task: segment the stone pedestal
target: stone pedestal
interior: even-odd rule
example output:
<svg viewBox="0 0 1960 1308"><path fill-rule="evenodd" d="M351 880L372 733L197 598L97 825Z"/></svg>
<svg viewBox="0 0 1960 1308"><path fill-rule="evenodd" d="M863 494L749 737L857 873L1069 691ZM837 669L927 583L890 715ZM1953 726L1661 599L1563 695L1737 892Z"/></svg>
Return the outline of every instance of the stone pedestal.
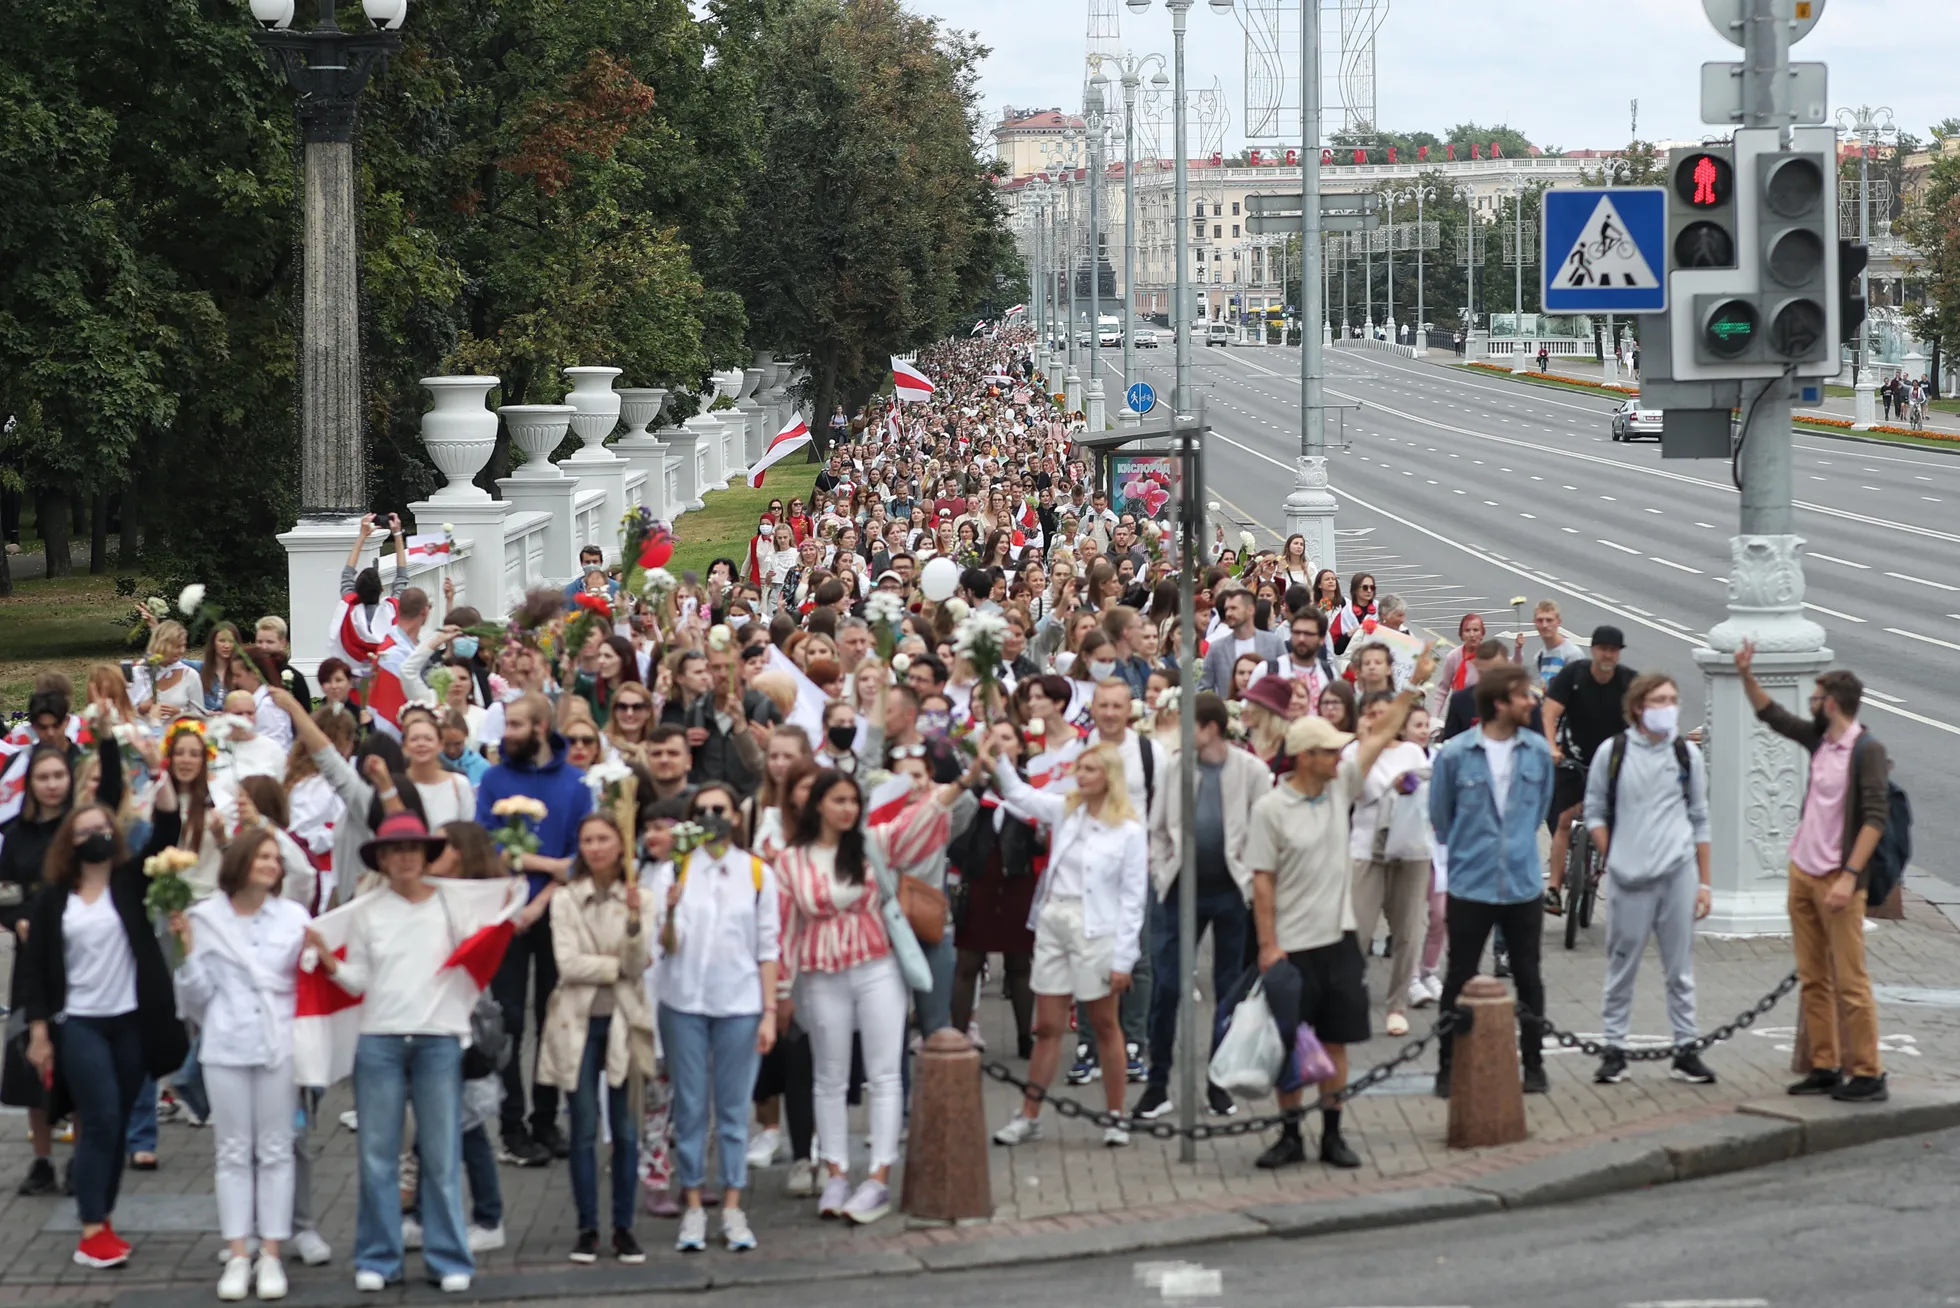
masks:
<svg viewBox="0 0 1960 1308"><path fill-rule="evenodd" d="M1105 397L1103 383L1100 378L1092 378L1085 385L1084 400L1087 428L1090 433L1099 435L1106 430Z"/></svg>
<svg viewBox="0 0 1960 1308"><path fill-rule="evenodd" d="M740 453L740 463L744 468L760 456L765 441L774 431L765 433L763 429L767 420L763 406L757 398L767 370L761 367L752 367L744 370L744 383L741 394L736 401L737 409L743 416L745 423L744 438Z"/></svg>
<svg viewBox="0 0 1960 1308"><path fill-rule="evenodd" d="M1516 1010L1509 986L1493 977L1477 976L1464 985L1457 1004L1470 1015L1471 1030L1453 1036L1447 1142L1449 1148L1479 1148L1519 1142L1528 1136L1522 1095Z"/></svg>
<svg viewBox="0 0 1960 1308"><path fill-rule="evenodd" d="M623 401L612 385L622 370L609 367L571 367L564 370L575 386L566 400L575 410L569 426L584 444L561 464L566 473L578 477L584 490L601 489L606 495L598 539L579 543L600 546L608 563L618 559L617 526L626 511L626 475L629 465L606 447L605 440L617 426Z"/></svg>
<svg viewBox="0 0 1960 1308"><path fill-rule="evenodd" d="M614 453L626 461L630 475L635 471L645 473L638 499L656 521L668 518L666 492L666 457L664 444L650 434L649 427L658 420L667 392L664 388L620 388L621 420L626 432L611 447Z"/></svg>
<svg viewBox="0 0 1960 1308"><path fill-rule="evenodd" d="M511 434L512 444L529 457L510 476L497 481L504 500L511 504L514 512L535 511L549 515L540 570L545 577L569 579L577 573L578 542L574 539L575 499L581 483L548 458L563 438L575 410L569 405L505 405L499 409Z"/></svg>
<svg viewBox="0 0 1960 1308"><path fill-rule="evenodd" d="M1119 429L1134 429L1141 425L1142 416L1131 409L1127 403L1118 412L1116 420Z"/></svg>
<svg viewBox="0 0 1960 1308"><path fill-rule="evenodd" d="M1871 430L1878 422L1877 387L1868 368L1858 370L1855 389L1853 430Z"/></svg>
<svg viewBox="0 0 1960 1308"><path fill-rule="evenodd" d="M914 1103L899 1207L911 1218L943 1222L983 1220L993 1216L986 1120L983 1107L980 1056L963 1034L946 1027L927 1038L914 1067Z"/></svg>
<svg viewBox="0 0 1960 1308"><path fill-rule="evenodd" d="M722 450L725 437L725 427L718 414L700 413L687 420L682 426L696 433L695 449L697 462L693 494L689 506L693 510L702 507L700 497L709 491L720 487L725 481Z"/></svg>
<svg viewBox="0 0 1960 1308"><path fill-rule="evenodd" d="M341 569L359 532L359 516L301 518L293 529L276 537L288 554L290 637L293 664L310 678L325 655L330 627L340 594Z"/></svg>
<svg viewBox="0 0 1960 1308"><path fill-rule="evenodd" d="M1083 396L1083 382L1076 368L1071 364L1066 373L1064 386L1065 404L1066 410L1071 414L1082 410Z"/></svg>
<svg viewBox="0 0 1960 1308"><path fill-rule="evenodd" d="M699 446L705 440L718 438L719 424L708 424L700 414L681 425L658 433L668 444L672 471L677 479L669 485L674 494L670 507L673 518L702 507L703 473L703 453ZM712 426L712 434L704 433L703 428Z"/></svg>
<svg viewBox="0 0 1960 1308"><path fill-rule="evenodd" d="M1298 533L1304 536L1305 547L1315 569L1338 569L1335 519L1338 503L1329 486L1327 459L1323 456L1297 456L1294 461L1296 470L1293 488L1283 503L1284 524L1288 535Z"/></svg>
<svg viewBox="0 0 1960 1308"><path fill-rule="evenodd" d="M1328 348L1332 346L1333 342L1333 334L1331 324L1331 320L1323 320L1322 338L1323 348Z"/></svg>
<svg viewBox="0 0 1960 1308"><path fill-rule="evenodd" d="M751 431L755 425L750 414L737 409L723 411L720 415L724 431L722 447L722 476L715 489L724 488L729 480L742 473L748 465L747 448Z"/></svg>
<svg viewBox="0 0 1960 1308"><path fill-rule="evenodd" d="M408 505L421 525L442 523L452 528L456 543L469 551L450 572L457 582L456 605L473 605L489 623L500 620L521 597L504 595L504 521L514 507L511 501L490 498L486 493L482 500L464 504L440 502L439 496ZM438 593L430 597L438 603L438 613L448 610Z"/></svg>

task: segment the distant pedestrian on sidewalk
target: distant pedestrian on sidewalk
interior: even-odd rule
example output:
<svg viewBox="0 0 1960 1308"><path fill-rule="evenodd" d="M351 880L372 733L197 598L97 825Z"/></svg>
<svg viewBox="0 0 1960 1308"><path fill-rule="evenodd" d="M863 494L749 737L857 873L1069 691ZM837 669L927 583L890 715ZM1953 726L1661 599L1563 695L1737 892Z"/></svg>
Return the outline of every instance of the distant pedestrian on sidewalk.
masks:
<svg viewBox="0 0 1960 1308"><path fill-rule="evenodd" d="M1655 939L1666 972L1669 1014L1677 1049L1672 1076L1697 1085L1716 1080L1697 1055L1679 1048L1698 1037L1692 964L1693 925L1710 910L1710 843L1705 765L1698 749L1678 734L1679 690L1672 677L1648 673L1634 680L1624 701L1628 729L1607 742L1604 754L1589 771L1584 807L1585 824L1604 865L1611 890L1602 1027L1607 1050L1595 1075L1597 1083L1617 1083L1627 1079L1626 1047L1636 975L1649 937Z"/></svg>
<svg viewBox="0 0 1960 1308"><path fill-rule="evenodd" d="M1813 1071L1790 1088L1791 1094L1825 1094L1849 1102L1882 1102L1889 1096L1879 1056L1876 1008L1865 960L1863 932L1869 864L1888 823L1890 762L1884 747L1855 719L1862 700L1862 682L1849 670L1832 670L1817 677L1809 702L1812 717L1806 721L1776 703L1753 675L1754 643L1745 642L1733 657L1758 720L1810 753L1809 776L1800 822L1789 851L1789 911Z"/></svg>

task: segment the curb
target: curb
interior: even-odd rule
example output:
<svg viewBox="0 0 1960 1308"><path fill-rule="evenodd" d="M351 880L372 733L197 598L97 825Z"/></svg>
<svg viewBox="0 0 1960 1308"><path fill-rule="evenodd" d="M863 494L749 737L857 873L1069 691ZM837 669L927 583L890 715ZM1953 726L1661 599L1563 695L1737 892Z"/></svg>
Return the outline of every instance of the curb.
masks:
<svg viewBox="0 0 1960 1308"><path fill-rule="evenodd" d="M1399 1227L1555 1204L1737 1172L1819 1153L1960 1126L1960 1081L1898 1085L1883 1105L1845 1105L1826 1098L1785 1097L1744 1102L1727 1114L1626 1134L1458 1183L1294 1203L1262 1203L1231 1211L1219 1211L931 1246L911 1252L871 1251L834 1253L819 1259L659 1260L637 1268L537 1270L478 1278L468 1301L505 1303L577 1298L594 1308L615 1297L781 1286L823 1280L913 1276L1159 1250L1251 1238L1296 1238ZM365 1305L430 1304L458 1301L418 1282L367 1295L355 1293L342 1271L330 1282L297 1280L288 1302L296 1308L361 1308ZM211 1291L201 1286L135 1289L95 1301L117 1308L207 1308Z"/></svg>

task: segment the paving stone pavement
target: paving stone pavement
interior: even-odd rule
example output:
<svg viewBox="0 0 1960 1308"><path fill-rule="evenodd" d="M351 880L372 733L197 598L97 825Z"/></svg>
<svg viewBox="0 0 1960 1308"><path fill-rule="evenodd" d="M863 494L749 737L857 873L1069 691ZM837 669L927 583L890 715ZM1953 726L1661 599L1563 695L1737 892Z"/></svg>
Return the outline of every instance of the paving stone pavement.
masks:
<svg viewBox="0 0 1960 1308"><path fill-rule="evenodd" d="M1094 1127L1046 1115L1046 1138L1014 1149L989 1149L994 1222L953 1227L910 1224L900 1215L865 1229L817 1220L813 1203L783 1197L784 1166L755 1172L747 1205L762 1251L742 1257L742 1274L763 1280L890 1271L959 1257L959 1247L1003 1236L1052 1236L1131 1224L1208 1221L1265 1205L1451 1185L1613 1138L1728 1114L1740 1101L1779 1094L1789 1075L1797 1003L1793 994L1757 1025L1706 1056L1720 1083L1696 1087L1668 1080L1665 1063L1641 1064L1621 1086L1593 1085L1593 1062L1576 1051L1549 1050L1551 1094L1526 1098L1529 1140L1491 1150L1450 1151L1443 1144L1448 1105L1426 1093L1434 1056L1349 1105L1343 1129L1364 1162L1355 1173L1310 1165L1263 1173L1251 1164L1264 1143L1256 1137L1200 1141L1195 1165L1177 1162L1177 1143L1138 1135L1128 1149L1107 1150ZM0 1301L98 1302L153 1289L210 1287L218 1271L209 1132L166 1122L158 1172L126 1174L118 1225L137 1250L130 1267L114 1272L88 1271L72 1264L74 1217L70 1200L17 1198L11 1186L29 1163L24 1117L12 1113L0 1126ZM1909 889L1905 920L1869 923L1868 952L1879 999L1887 1068L1898 1082L1960 1082L1960 925L1960 891L1916 876ZM509 1246L479 1259L479 1275L564 1273L571 1288L588 1273L564 1261L576 1235L564 1166L501 1169ZM315 1203L336 1258L328 1269L291 1268L298 1299L346 1288L357 1190L353 1137L336 1119L352 1102L345 1086L331 1092L322 1115L323 1156L315 1171ZM1702 938L1697 945L1698 1004L1704 1030L1728 1020L1770 990L1791 967L1788 940ZM1596 924L1572 954L1548 934L1546 956L1550 1016L1567 1030L1595 1033L1604 961L1604 926ZM636 1229L651 1255L648 1268L614 1270L645 1288L700 1288L673 1279L672 1223L643 1215ZM1650 950L1635 1008L1635 1033L1667 1043L1660 968ZM995 983L981 1010L990 1059L1014 1048L1012 1019ZM1014 1111L1014 1091L989 1079L984 1089L990 1127ZM1380 1061L1396 1046L1381 1036L1353 1051L1357 1070ZM729 1272L736 1256L712 1250L689 1265ZM622 1289L604 1275L591 1283L596 1293ZM1377 958L1369 975L1379 991L1386 964ZM1414 1015L1418 1032L1429 1029L1430 1010ZM1099 1085L1079 1096L1100 1107Z"/></svg>

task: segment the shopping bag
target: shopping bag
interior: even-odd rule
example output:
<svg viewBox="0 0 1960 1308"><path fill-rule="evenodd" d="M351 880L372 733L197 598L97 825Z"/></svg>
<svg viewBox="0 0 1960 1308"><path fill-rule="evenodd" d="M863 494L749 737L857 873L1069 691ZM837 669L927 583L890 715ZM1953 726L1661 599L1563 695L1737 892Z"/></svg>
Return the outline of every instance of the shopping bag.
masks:
<svg viewBox="0 0 1960 1308"><path fill-rule="evenodd" d="M1293 1052L1295 1068L1302 1083L1306 1085L1317 1085L1334 1077L1338 1070L1310 1024L1303 1021L1297 1026Z"/></svg>
<svg viewBox="0 0 1960 1308"><path fill-rule="evenodd" d="M1208 1072L1210 1081L1239 1098L1259 1099L1271 1096L1287 1055L1260 982L1256 984L1234 1009L1224 1036L1211 1060Z"/></svg>

